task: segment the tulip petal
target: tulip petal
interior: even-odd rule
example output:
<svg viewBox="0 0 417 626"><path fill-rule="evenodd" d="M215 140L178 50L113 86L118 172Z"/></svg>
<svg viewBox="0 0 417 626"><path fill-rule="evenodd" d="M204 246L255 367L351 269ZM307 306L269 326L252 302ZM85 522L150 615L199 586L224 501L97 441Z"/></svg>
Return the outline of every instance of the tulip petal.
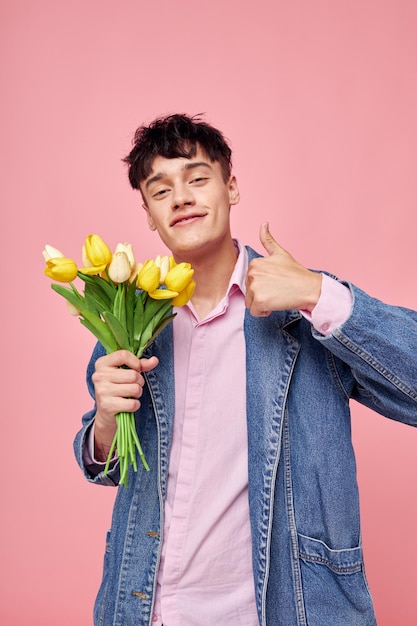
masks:
<svg viewBox="0 0 417 626"><path fill-rule="evenodd" d="M105 269L106 268L106 264L102 264L100 265L96 265L89 267L84 267L79 269L79 272L83 274L92 276L95 275L100 275Z"/></svg>
<svg viewBox="0 0 417 626"><path fill-rule="evenodd" d="M149 293L149 297L155 300L167 300L173 298L174 298L179 295L179 292L170 290L168 289L155 289L154 291L150 292Z"/></svg>
<svg viewBox="0 0 417 626"><path fill-rule="evenodd" d="M180 292L177 297L172 300L172 305L176 307L181 307L185 305L192 297L195 290L196 284L194 280L191 280L188 284L185 289Z"/></svg>
<svg viewBox="0 0 417 626"><path fill-rule="evenodd" d="M61 251L54 247L48 244L46 244L44 249L42 253L44 258L45 262L53 258L64 258L65 256Z"/></svg>

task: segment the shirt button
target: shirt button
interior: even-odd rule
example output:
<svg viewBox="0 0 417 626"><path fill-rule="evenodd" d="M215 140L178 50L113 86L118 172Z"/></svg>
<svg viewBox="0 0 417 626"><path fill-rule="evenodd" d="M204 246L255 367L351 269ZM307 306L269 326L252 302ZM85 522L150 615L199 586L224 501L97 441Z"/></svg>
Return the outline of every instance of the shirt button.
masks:
<svg viewBox="0 0 417 626"><path fill-rule="evenodd" d="M329 329L330 325L329 323L325 323L321 325L323 326L321 327L324 332L325 332Z"/></svg>
<svg viewBox="0 0 417 626"><path fill-rule="evenodd" d="M159 617L158 619L158 615L154 614L152 619L153 619L154 622L158 621Z"/></svg>

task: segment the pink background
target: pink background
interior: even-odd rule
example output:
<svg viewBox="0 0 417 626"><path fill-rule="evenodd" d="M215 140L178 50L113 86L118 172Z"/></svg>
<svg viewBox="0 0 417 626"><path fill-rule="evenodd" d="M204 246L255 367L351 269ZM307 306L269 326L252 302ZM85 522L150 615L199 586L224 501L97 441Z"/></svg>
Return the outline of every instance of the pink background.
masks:
<svg viewBox="0 0 417 626"><path fill-rule="evenodd" d="M122 161L137 125L167 112L207 113L207 120L223 129L232 144L242 200L233 210L234 235L258 248L258 225L267 218L278 241L305 265L332 271L386 301L417 308L417 270L415 252L417 180L417 4L412 0L274 0L214 0L201 4L185 0L150 2L127 0L2 0L1 5L1 116L3 243L2 372L1 473L2 479L0 623L6 626L90 626L93 600L100 580L105 533L109 525L115 490L97 488L84 482L72 456L72 439L90 402L84 385L84 370L95 340L67 313L64 301L53 293L43 273L42 247L49 242L80 261L80 247L87 233L99 232L113 248L118 241L132 241L141 260L163 251L155 236L148 231L138 195L129 189ZM415 565L417 554L417 431L354 406L354 429L362 503L365 555L380 626L417 625Z"/></svg>

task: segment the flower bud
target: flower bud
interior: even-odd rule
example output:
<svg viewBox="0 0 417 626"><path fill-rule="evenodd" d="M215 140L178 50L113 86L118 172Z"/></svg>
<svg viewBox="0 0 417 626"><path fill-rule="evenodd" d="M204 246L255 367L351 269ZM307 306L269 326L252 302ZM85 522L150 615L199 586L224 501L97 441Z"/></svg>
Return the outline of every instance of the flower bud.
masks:
<svg viewBox="0 0 417 626"><path fill-rule="evenodd" d="M182 262L174 266L167 274L165 278L165 283L168 288L174 291L180 292L184 290L187 285L192 278L194 271L189 263Z"/></svg>
<svg viewBox="0 0 417 626"><path fill-rule="evenodd" d="M47 266L44 271L47 276L59 282L68 283L72 282L76 277L78 273L78 269L76 263L71 259L64 257L58 257L47 260Z"/></svg>
<svg viewBox="0 0 417 626"><path fill-rule="evenodd" d="M144 263L137 276L137 283L138 287L149 293L154 291L158 288L159 284L160 273L160 269L153 260L149 260Z"/></svg>
<svg viewBox="0 0 417 626"><path fill-rule="evenodd" d="M44 258L45 262L53 258L64 258L64 254L60 251L52 246L46 244L44 249L42 253Z"/></svg>
<svg viewBox="0 0 417 626"><path fill-rule="evenodd" d="M131 270L133 270L136 266L136 261L132 246L130 243L120 243L116 245L115 254L119 252L124 252L127 256Z"/></svg>
<svg viewBox="0 0 417 626"><path fill-rule="evenodd" d="M168 256L164 256L158 255L155 259L155 263L160 269L160 285L164 284L165 278L170 269L170 259Z"/></svg>
<svg viewBox="0 0 417 626"><path fill-rule="evenodd" d="M109 266L108 271L109 276L113 282L117 283L122 283L129 279L131 272L131 268L129 260L127 254L123 251L116 251L113 256L112 260Z"/></svg>
<svg viewBox="0 0 417 626"><path fill-rule="evenodd" d="M87 236L86 240L82 247L82 257L83 267L79 269L80 272L87 275L101 275L111 262L112 256L111 251L99 235L92 234Z"/></svg>
<svg viewBox="0 0 417 626"><path fill-rule="evenodd" d="M105 266L109 265L111 261L112 257L112 253L107 245L99 235L91 234L87 236L84 244L85 248L85 254L90 263L95 267L104 265Z"/></svg>

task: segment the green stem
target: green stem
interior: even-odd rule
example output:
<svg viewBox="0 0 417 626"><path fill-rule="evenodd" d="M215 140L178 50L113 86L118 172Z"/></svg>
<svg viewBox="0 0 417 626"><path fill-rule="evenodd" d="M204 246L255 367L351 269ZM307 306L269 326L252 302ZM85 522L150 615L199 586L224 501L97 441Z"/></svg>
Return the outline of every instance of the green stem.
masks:
<svg viewBox="0 0 417 626"><path fill-rule="evenodd" d="M120 474L119 485L123 484L126 488L128 485L128 471L129 465L133 466L135 472L137 471L136 450L146 471L150 470L141 446L136 430L134 413L123 412L116 414L117 429L113 439L104 470L104 474L108 473L110 464L115 448L117 447L120 466Z"/></svg>
<svg viewBox="0 0 417 626"><path fill-rule="evenodd" d="M112 458L117 444L118 434L117 430L116 430L108 455L104 471L104 475L107 475Z"/></svg>
<svg viewBox="0 0 417 626"><path fill-rule="evenodd" d="M139 456L146 471L149 471L149 465L148 465L144 454L137 434L135 425L134 418L130 420L130 431L133 438L139 454Z"/></svg>

